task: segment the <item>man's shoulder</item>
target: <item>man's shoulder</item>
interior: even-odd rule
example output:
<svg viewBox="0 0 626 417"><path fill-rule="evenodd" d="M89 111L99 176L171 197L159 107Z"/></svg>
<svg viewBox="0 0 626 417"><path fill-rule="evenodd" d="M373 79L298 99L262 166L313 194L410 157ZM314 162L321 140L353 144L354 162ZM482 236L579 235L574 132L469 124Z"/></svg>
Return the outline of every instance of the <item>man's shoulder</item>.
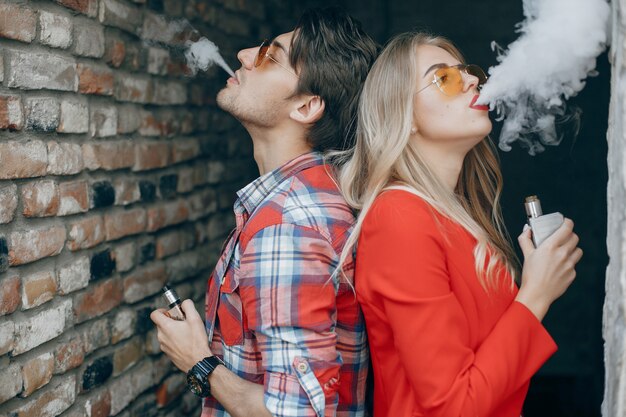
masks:
<svg viewBox="0 0 626 417"><path fill-rule="evenodd" d="M284 182L274 194L258 207L253 217L257 217L255 229L281 224L286 224L315 230L332 243L342 238L354 223L354 213L346 202L332 176L332 169L327 165L319 165L301 171L294 175Z"/></svg>

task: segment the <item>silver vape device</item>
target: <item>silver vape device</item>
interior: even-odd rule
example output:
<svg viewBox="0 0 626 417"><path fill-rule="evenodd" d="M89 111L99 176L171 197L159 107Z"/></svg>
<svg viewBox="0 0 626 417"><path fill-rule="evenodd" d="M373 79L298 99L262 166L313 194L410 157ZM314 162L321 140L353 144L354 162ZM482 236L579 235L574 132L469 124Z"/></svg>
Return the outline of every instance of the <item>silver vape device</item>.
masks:
<svg viewBox="0 0 626 417"><path fill-rule="evenodd" d="M169 310L164 314L175 320L184 321L186 317L180 306L181 305L181 301L175 290L171 288L167 285L165 285L162 290L163 291L163 295L167 301Z"/></svg>
<svg viewBox="0 0 626 417"><path fill-rule="evenodd" d="M565 219L562 214L558 212L543 215L540 202L536 195L526 197L524 205L526 210L528 224L532 230L532 237L535 248L537 247L547 238L559 228Z"/></svg>

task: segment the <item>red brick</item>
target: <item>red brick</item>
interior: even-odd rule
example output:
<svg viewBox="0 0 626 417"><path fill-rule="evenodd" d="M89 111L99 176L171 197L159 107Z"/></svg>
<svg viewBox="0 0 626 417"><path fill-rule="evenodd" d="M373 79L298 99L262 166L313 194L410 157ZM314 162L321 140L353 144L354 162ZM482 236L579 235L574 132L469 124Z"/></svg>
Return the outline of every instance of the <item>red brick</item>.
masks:
<svg viewBox="0 0 626 417"><path fill-rule="evenodd" d="M51 180L43 180L24 185L21 190L21 194L23 206L23 215L26 217L43 217L56 215L59 207L59 193L57 183Z"/></svg>
<svg viewBox="0 0 626 417"><path fill-rule="evenodd" d="M106 238L109 241L116 240L126 236L140 233L144 231L146 226L146 214L145 209L141 208L131 210L119 211L105 214L104 219Z"/></svg>
<svg viewBox="0 0 626 417"><path fill-rule="evenodd" d="M134 145L128 141L117 141L119 142L93 143L83 145L83 157L85 165L88 169L93 170L101 169L108 170L114 170L131 167L135 164L135 154Z"/></svg>
<svg viewBox="0 0 626 417"><path fill-rule="evenodd" d="M87 355L100 348L110 344L110 333L108 321L105 317L103 319L92 321L81 327L81 333L85 354Z"/></svg>
<svg viewBox="0 0 626 417"><path fill-rule="evenodd" d="M172 163L177 163L185 161L196 158L200 153L200 147L198 141L194 139L181 140L183 139L174 141L172 148Z"/></svg>
<svg viewBox="0 0 626 417"><path fill-rule="evenodd" d="M86 415L92 417L109 417L111 410L111 396L110 391L106 390L98 393L88 401L85 403L85 407Z"/></svg>
<svg viewBox="0 0 626 417"><path fill-rule="evenodd" d="M175 254L179 252L181 248L181 241L180 232L176 231L172 231L161 235L157 237L156 244L156 258L159 259Z"/></svg>
<svg viewBox="0 0 626 417"><path fill-rule="evenodd" d="M22 379L21 368L19 363L2 364L3 366L0 370L0 404L1 404L14 397L21 391L23 386Z"/></svg>
<svg viewBox="0 0 626 417"><path fill-rule="evenodd" d="M26 129L42 132L53 132L58 128L60 116L60 105L56 98L45 96L41 97L29 97L25 99L25 111L26 121L25 123Z"/></svg>
<svg viewBox="0 0 626 417"><path fill-rule="evenodd" d="M81 18L74 18L74 54L86 57L97 58L103 57L105 52L105 41L104 28L91 19Z"/></svg>
<svg viewBox="0 0 626 417"><path fill-rule="evenodd" d="M79 80L78 91L83 94L112 95L113 93L113 72L105 67L104 67L81 63L77 65L77 72Z"/></svg>
<svg viewBox="0 0 626 417"><path fill-rule="evenodd" d="M143 136L170 136L178 131L175 123L176 121L173 112L170 117L166 117L162 112L158 116L154 113L145 110L141 112L141 123L139 127L139 133Z"/></svg>
<svg viewBox="0 0 626 417"><path fill-rule="evenodd" d="M53 271L39 271L22 279L22 309L29 309L45 303L53 298L57 291L57 285Z"/></svg>
<svg viewBox="0 0 626 417"><path fill-rule="evenodd" d="M4 355L9 352L13 349L14 337L14 323L11 321L0 322L0 355Z"/></svg>
<svg viewBox="0 0 626 417"><path fill-rule="evenodd" d="M149 267L137 270L129 275L124 279L124 300L128 303L134 303L147 297L158 293L165 283L167 279L167 275L164 265L160 264L152 264Z"/></svg>
<svg viewBox="0 0 626 417"><path fill-rule="evenodd" d="M28 51L8 50L5 57L9 62L5 81L8 87L15 88L21 88L30 90L39 89L43 89L67 91L77 91L76 64L74 59L64 56L46 52Z"/></svg>
<svg viewBox="0 0 626 417"><path fill-rule="evenodd" d="M111 39L107 41L106 48L105 59L107 63L116 68L119 68L122 63L123 63L126 53L125 43L123 41L116 39Z"/></svg>
<svg viewBox="0 0 626 417"><path fill-rule="evenodd" d="M22 130L24 124L24 115L21 98L18 96L0 96L0 129Z"/></svg>
<svg viewBox="0 0 626 417"><path fill-rule="evenodd" d="M164 407L170 404L175 399L179 397L186 390L186 382L184 374L177 373L167 378L156 390L156 402L158 407Z"/></svg>
<svg viewBox="0 0 626 417"><path fill-rule="evenodd" d="M140 360L144 353L144 344L143 337L136 337L124 344L115 351L113 358L113 376L117 376L129 368Z"/></svg>
<svg viewBox="0 0 626 417"><path fill-rule="evenodd" d="M92 216L90 217L86 217L74 222L70 226L70 230L67 243L67 247L72 251L94 247L104 241L105 237L103 220L101 216Z"/></svg>
<svg viewBox="0 0 626 417"><path fill-rule="evenodd" d="M191 196L188 200L191 211L190 218L192 220L196 220L217 211L217 201L214 189L205 189Z"/></svg>
<svg viewBox="0 0 626 417"><path fill-rule="evenodd" d="M20 408L14 408L12 415L23 417L54 417L59 415L74 403L76 395L76 378L73 374L57 379L48 385L42 395L35 396L32 400L15 404Z"/></svg>
<svg viewBox="0 0 626 417"><path fill-rule="evenodd" d="M17 191L17 186L11 183L10 185L0 188L0 224L8 223L12 221L18 204Z"/></svg>
<svg viewBox="0 0 626 417"><path fill-rule="evenodd" d="M54 13L43 10L39 10L40 34L40 43L54 47L65 49L69 47L72 43L73 23L72 19L67 15Z"/></svg>
<svg viewBox="0 0 626 417"><path fill-rule="evenodd" d="M181 193L185 193L191 191L194 187L194 169L191 167L185 167L180 170L178 174L177 192Z"/></svg>
<svg viewBox="0 0 626 417"><path fill-rule="evenodd" d="M139 103L150 103L153 95L152 84L151 79L148 77L118 73L116 76L115 98L120 101L123 101Z"/></svg>
<svg viewBox="0 0 626 417"><path fill-rule="evenodd" d="M55 0L60 4L71 9L90 16L95 16L97 12L97 0Z"/></svg>
<svg viewBox="0 0 626 417"><path fill-rule="evenodd" d="M167 203L148 209L148 218L147 231L152 232L168 226L180 223L188 219L189 217L189 208L187 202L183 200L178 201L174 201Z"/></svg>
<svg viewBox="0 0 626 417"><path fill-rule="evenodd" d="M116 246L112 253L112 257L116 263L116 269L120 272L125 272L131 270L135 265L135 242L130 241L120 245Z"/></svg>
<svg viewBox="0 0 626 417"><path fill-rule="evenodd" d="M15 323L15 342L13 351L13 355L17 356L53 339L62 334L69 324L72 301L66 298L50 304L36 310L37 313L19 316Z"/></svg>
<svg viewBox="0 0 626 417"><path fill-rule="evenodd" d="M42 176L46 175L47 165L47 150L45 144L39 141L24 142L26 143L10 142L0 143L0 179L7 179L28 178Z"/></svg>
<svg viewBox="0 0 626 417"><path fill-rule="evenodd" d="M142 21L142 12L138 7L132 6L118 0L100 0L100 7L99 18L100 22L108 26L117 27L133 34L137 33Z"/></svg>
<svg viewBox="0 0 626 417"><path fill-rule="evenodd" d="M60 216L79 213L88 211L89 207L89 189L87 181L81 180L77 181L66 182L59 184L59 188L60 206L57 214Z"/></svg>
<svg viewBox="0 0 626 417"><path fill-rule="evenodd" d="M122 286L120 282L114 278L105 282L90 287L83 293L76 296L74 300L74 311L76 322L81 322L104 314L116 307L121 303L123 296Z"/></svg>
<svg viewBox="0 0 626 417"><path fill-rule="evenodd" d="M0 315L9 314L13 312L19 307L21 298L20 294L21 282L19 276L10 276L0 282Z"/></svg>
<svg viewBox="0 0 626 417"><path fill-rule="evenodd" d="M115 197L115 205L127 205L140 200L141 196L139 185L137 180L124 177L120 178L116 178L114 181Z"/></svg>
<svg viewBox="0 0 626 417"><path fill-rule="evenodd" d="M88 131L89 125L89 110L86 97L73 97L68 99L64 99L61 103L61 108L60 123L57 131L63 133L84 133Z"/></svg>
<svg viewBox="0 0 626 417"><path fill-rule="evenodd" d="M20 396L27 397L37 390L50 382L52 376L54 365L54 359L51 352L47 352L26 362L22 368L23 390Z"/></svg>
<svg viewBox="0 0 626 417"><path fill-rule="evenodd" d="M47 173L54 175L71 175L76 174L82 171L84 167L82 155L82 150L80 145L75 143L60 143L53 141L47 142L48 158L48 164Z"/></svg>
<svg viewBox="0 0 626 417"><path fill-rule="evenodd" d="M0 15L2 18L0 21L0 37L16 40L29 43L35 38L37 21L35 12L33 10L17 5L4 3L6 4L0 4Z"/></svg>
<svg viewBox="0 0 626 417"><path fill-rule="evenodd" d="M90 261L88 256L74 256L67 262L57 266L58 291L62 296L84 288L88 286L91 275L90 272Z"/></svg>
<svg viewBox="0 0 626 417"><path fill-rule="evenodd" d="M170 163L170 147L168 143L156 142L147 142L136 145L135 158L135 163L133 167L133 171L139 171L165 167Z"/></svg>
<svg viewBox="0 0 626 417"><path fill-rule="evenodd" d="M180 133L185 134L183 135L188 135L194 132L195 128L194 123L194 115L190 112L184 111L179 114L180 124Z"/></svg>
<svg viewBox="0 0 626 417"><path fill-rule="evenodd" d="M135 310L127 309L118 311L111 323L111 328L112 332L111 339L111 343L115 344L134 335L135 331L137 314Z"/></svg>
<svg viewBox="0 0 626 417"><path fill-rule="evenodd" d="M113 105L92 105L90 108L90 133L92 137L107 137L117 135L117 123L118 119L117 108Z"/></svg>
<svg viewBox="0 0 626 417"><path fill-rule="evenodd" d="M58 255L61 251L65 243L66 235L65 227L59 226L52 226L46 228L32 229L10 233L10 242L9 261L11 265L19 265L29 263L44 258Z"/></svg>
<svg viewBox="0 0 626 417"><path fill-rule="evenodd" d="M148 68L147 66L148 73L156 75L167 75L167 65L170 59L170 55L168 50L161 48L153 47L149 47L148 50Z"/></svg>
<svg viewBox="0 0 626 417"><path fill-rule="evenodd" d="M81 337L73 337L73 338L58 345L55 350L54 357L54 374L62 374L81 365L84 361L85 352L84 351L84 344Z"/></svg>
<svg viewBox="0 0 626 417"><path fill-rule="evenodd" d="M179 105L187 103L187 88L186 84L176 81L171 81L155 80L153 88L153 96L152 103L160 105Z"/></svg>
<svg viewBox="0 0 626 417"><path fill-rule="evenodd" d="M119 134L127 134L135 132L141 125L141 121L139 109L138 105L128 104L118 106L118 123L117 125Z"/></svg>

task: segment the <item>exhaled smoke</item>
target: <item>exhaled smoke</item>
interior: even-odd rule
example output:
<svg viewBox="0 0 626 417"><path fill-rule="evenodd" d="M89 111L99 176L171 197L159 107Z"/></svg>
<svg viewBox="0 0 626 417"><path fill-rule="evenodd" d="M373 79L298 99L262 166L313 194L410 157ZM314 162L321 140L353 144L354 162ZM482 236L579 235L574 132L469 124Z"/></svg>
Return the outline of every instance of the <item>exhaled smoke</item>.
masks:
<svg viewBox="0 0 626 417"><path fill-rule="evenodd" d="M566 100L584 89L586 77L594 74L597 56L604 50L607 42L610 8L606 0L523 0L525 20L517 29L522 35L503 52L494 43L494 49L498 49L498 65L489 69L490 78L481 93L478 104L490 104L491 109L496 109L500 120L504 120L499 147L507 152L514 141L519 140L528 148L531 155L544 150L544 145L558 145L563 137L561 126L567 126L577 132L580 111L566 108Z"/></svg>
<svg viewBox="0 0 626 417"><path fill-rule="evenodd" d="M212 65L217 64L233 77L235 77L235 75L231 68L227 65L222 56L220 55L218 47L212 42L203 36L198 42L188 42L185 54L189 68L195 74L199 69L205 71Z"/></svg>

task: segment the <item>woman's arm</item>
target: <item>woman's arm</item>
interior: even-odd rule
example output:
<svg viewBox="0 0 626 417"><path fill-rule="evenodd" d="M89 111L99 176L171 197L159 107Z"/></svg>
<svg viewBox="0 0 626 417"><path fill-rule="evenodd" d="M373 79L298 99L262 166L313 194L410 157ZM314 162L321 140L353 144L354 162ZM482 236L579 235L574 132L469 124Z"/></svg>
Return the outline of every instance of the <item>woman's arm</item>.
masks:
<svg viewBox="0 0 626 417"><path fill-rule="evenodd" d="M522 304L513 302L477 350L471 348L468 319L450 286L450 279L446 266L446 248L431 208L419 198L411 196L404 199L394 198L375 205L362 229L359 256L359 269L368 271L357 278L379 302L392 329L395 347L405 368L417 402L416 406L426 415L447 417L487 415L506 398L526 383L557 347L535 316ZM448 236L453 243L454 236Z"/></svg>

